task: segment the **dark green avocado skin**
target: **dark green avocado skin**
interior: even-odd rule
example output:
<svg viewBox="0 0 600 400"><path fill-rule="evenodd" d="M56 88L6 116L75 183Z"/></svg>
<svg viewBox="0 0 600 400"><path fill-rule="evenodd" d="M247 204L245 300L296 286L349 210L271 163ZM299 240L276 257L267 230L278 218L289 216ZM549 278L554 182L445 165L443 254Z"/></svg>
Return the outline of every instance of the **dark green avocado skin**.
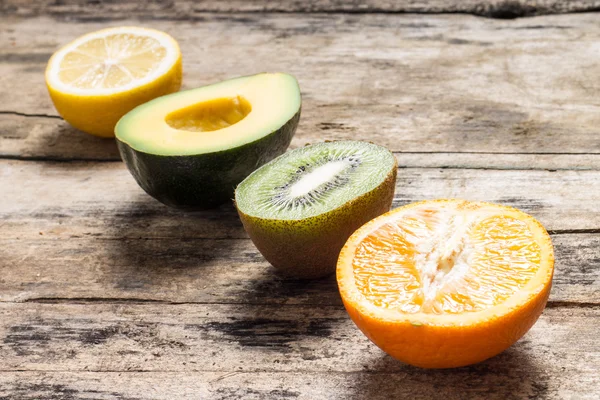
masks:
<svg viewBox="0 0 600 400"><path fill-rule="evenodd" d="M117 143L122 159L137 182L147 193L159 201L171 207L190 210L197 210L213 208L233 199L235 187L253 171L286 151L295 133L300 117L300 109L296 114L279 129L256 141L224 151L197 155L175 156L156 155L138 151L117 139Z"/></svg>

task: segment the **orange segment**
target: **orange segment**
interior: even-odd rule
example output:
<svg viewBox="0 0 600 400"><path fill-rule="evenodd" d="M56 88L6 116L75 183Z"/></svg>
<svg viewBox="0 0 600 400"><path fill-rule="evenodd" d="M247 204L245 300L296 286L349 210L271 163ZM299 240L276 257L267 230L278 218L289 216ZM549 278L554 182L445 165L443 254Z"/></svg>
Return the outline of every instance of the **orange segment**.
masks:
<svg viewBox="0 0 600 400"><path fill-rule="evenodd" d="M504 350L521 337L535 322L545 305L550 288L553 271L553 253L550 239L544 228L531 216L512 208L481 202L476 203L459 200L441 200L417 203L394 210L366 224L349 239L340 255L337 270L340 293L350 316L363 332L381 348L396 358L414 365L439 368L465 365L484 360Z"/></svg>

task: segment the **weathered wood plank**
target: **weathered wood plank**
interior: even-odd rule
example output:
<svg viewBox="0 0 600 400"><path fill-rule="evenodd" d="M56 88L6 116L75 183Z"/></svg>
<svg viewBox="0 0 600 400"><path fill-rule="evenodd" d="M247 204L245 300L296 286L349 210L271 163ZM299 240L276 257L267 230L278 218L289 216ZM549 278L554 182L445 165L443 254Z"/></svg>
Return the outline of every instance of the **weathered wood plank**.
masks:
<svg viewBox="0 0 600 400"><path fill-rule="evenodd" d="M373 390L364 379L379 375L376 384L390 378L396 385L387 385L385 394L415 394L419 387L423 394L457 389L450 399L465 398L458 393L485 396L502 393L507 398L520 398L524 393L533 398L547 398L570 394L577 398L598 392L597 370L600 366L600 357L596 337L599 312L597 308L560 310L548 308L530 332L510 350L482 364L450 371L425 371L406 366L387 357L358 331L341 308L281 306L271 307L211 305L120 305L116 304L78 305L1 304L0 351L4 379L2 387L6 390L6 372L23 370L44 372L91 371L117 372L128 371L175 373L185 377L198 372L212 373L215 385L218 380L237 384L242 382L228 379L236 373L269 373L292 379L289 385L294 388L293 377L280 372L291 372L301 381L319 374L322 380L315 382L314 391L330 387L326 382L350 374L362 378L353 385L333 390L333 396L351 390L367 393ZM267 381L259 387L272 390L280 386ZM133 376L125 372L120 379L130 382ZM47 383L61 384L62 379L48 378ZM154 381L155 387L162 387L162 382Z"/></svg>
<svg viewBox="0 0 600 400"><path fill-rule="evenodd" d="M81 239L77 240L0 240L0 302L44 301L51 302L116 300L121 301L152 301L196 303L341 305L334 277L313 281L301 281L279 275L264 259L249 240L99 240ZM600 244L600 234L553 235L556 252L555 276L550 301L557 304L569 303L600 304L600 260L596 254Z"/></svg>
<svg viewBox="0 0 600 400"><path fill-rule="evenodd" d="M404 152L395 152L401 168L441 168L464 169L511 169L515 170L542 169L554 171L559 170L600 170L600 154L526 154L470 153L461 152L449 153L438 153L418 152L414 153Z"/></svg>
<svg viewBox="0 0 600 400"><path fill-rule="evenodd" d="M460 15L428 15L246 14L204 14L195 21L145 21L141 24L169 31L179 40L184 54L184 87L190 88L234 76L269 70L286 71L298 76L304 96L303 115L293 146L326 139L356 139L369 140L401 152L573 153L598 156L600 148L596 139L600 122L598 90L592 78L599 68L594 62L600 30L596 14L573 14L512 21L486 20ZM0 21L0 111L8 111L14 114L0 114L0 156L81 159L116 159L113 143L83 136L59 120L38 115L56 115L43 84L43 73L46 61L58 46L83 33L117 23L79 22L59 23L47 18L20 19L3 17ZM133 19L117 24L140 24Z"/></svg>
<svg viewBox="0 0 600 400"><path fill-rule="evenodd" d="M60 18L97 19L117 19L134 17L184 19L192 19L196 13L207 12L294 12L399 13L468 13L495 18L514 18L535 15L592 11L600 10L600 2L593 0L517 0L513 1L499 0L430 0L426 1L412 0L393 1L387 0L348 1L344 0L286 0L269 1L265 0L253 0L249 1L235 0L226 2L215 0L197 2L188 0L180 0L165 2L154 0L135 1L131 0L115 2L93 2L82 0L52 1L4 0L0 6L0 12L9 15L29 16L50 15Z"/></svg>
<svg viewBox="0 0 600 400"><path fill-rule="evenodd" d="M84 162L62 163L37 163L1 160L0 165L0 179L3 189L0 193L0 238L32 239L41 236L60 239L76 237L123 238L247 238L231 204L212 211L187 213L167 208L147 195L139 188L122 163L90 163ZM551 231L600 229L600 178L596 171L528 171L510 170L405 168L399 169L394 206L425 199L444 198L461 198L496 202L517 207L535 216Z"/></svg>
<svg viewBox="0 0 600 400"><path fill-rule="evenodd" d="M529 363L520 353L510 350L507 354L499 357L504 361L508 360L510 367L522 362L532 369L518 368L514 370L504 367L492 370L489 362L473 368L449 371L425 371L413 369L395 373L382 372L324 373L305 372L293 373L243 372L236 371L228 373L212 372L187 372L183 374L175 372L116 372L108 373L86 372L53 373L33 372L13 372L0 374L0 400L72 399L142 400L203 399L225 400L244 399L256 400L271 399L326 400L387 400L391 398L465 400L510 400L533 399L556 400L570 399L585 400L597 399L598 385L593 376L580 376L551 371Z"/></svg>
<svg viewBox="0 0 600 400"><path fill-rule="evenodd" d="M54 160L61 161L117 161L121 160L114 140L102 139L83 134L70 127L58 117L42 117L38 116L28 117L0 113L0 158L11 158L23 160L42 161ZM600 154L579 153L569 154L518 153L478 152L468 152L460 151L450 152L404 151L394 144L395 152L399 159L399 167L404 168L468 168L501 169L600 170ZM301 146L310 140L306 139L310 132L299 133L291 148ZM334 127L330 138L338 138ZM314 136L312 142L323 139Z"/></svg>
<svg viewBox="0 0 600 400"><path fill-rule="evenodd" d="M2 114L0 111L0 157L27 159L51 159L62 160L75 158L89 160L110 161L121 160L115 141L111 139L103 139L84 134L71 127L58 116L25 116L8 113Z"/></svg>
<svg viewBox="0 0 600 400"><path fill-rule="evenodd" d="M339 373L331 371L326 374L313 372L287 373L234 372L226 373L204 372L168 373L149 372L145 373L128 372L108 373L80 372L59 373L13 372L0 375L0 400L24 400L57 399L86 400L93 398L112 400L138 400L207 399L222 400L247 399L255 400L272 399L325 400L387 400L391 398L467 400L520 400L525 398L551 400L575 399L588 400L597 399L598 386L592 375L567 379L563 373L558 372L555 378L549 371L533 366L533 370L501 368L498 374L490 370L487 363L478 368L449 371L424 371L413 369L397 373L377 373L367 372ZM515 365L521 357L518 353L510 351L511 365ZM478 372L488 367L486 372Z"/></svg>

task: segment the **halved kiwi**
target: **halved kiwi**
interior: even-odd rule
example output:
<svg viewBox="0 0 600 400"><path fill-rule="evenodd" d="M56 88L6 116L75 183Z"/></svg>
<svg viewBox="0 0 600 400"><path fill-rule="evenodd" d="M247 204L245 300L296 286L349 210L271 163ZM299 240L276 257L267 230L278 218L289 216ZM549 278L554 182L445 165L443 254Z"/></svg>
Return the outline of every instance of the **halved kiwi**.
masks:
<svg viewBox="0 0 600 400"><path fill-rule="evenodd" d="M316 144L296 149L284 154L255 171L238 186L235 193L235 203L244 227L257 248L272 265L286 274L302 278L316 278L334 273L339 252L350 235L363 224L389 210L392 203L395 186L397 163L393 154L385 148L371 143L352 141L337 141Z"/></svg>

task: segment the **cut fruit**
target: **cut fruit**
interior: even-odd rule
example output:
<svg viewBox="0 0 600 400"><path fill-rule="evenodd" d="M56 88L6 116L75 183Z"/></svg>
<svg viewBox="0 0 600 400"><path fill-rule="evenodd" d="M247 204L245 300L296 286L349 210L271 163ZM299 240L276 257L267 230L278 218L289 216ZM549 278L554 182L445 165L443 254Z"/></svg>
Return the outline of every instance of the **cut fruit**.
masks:
<svg viewBox="0 0 600 400"><path fill-rule="evenodd" d="M464 366L482 361L504 351L526 333L537 320L544 308L550 291L554 265L553 248L550 238L543 226L531 216L513 208L488 203L457 200L439 200L416 203L390 211L363 226L350 237L341 252L337 267L337 278L341 297L351 318L369 339L390 355L406 363L425 368L444 368Z"/></svg>
<svg viewBox="0 0 600 400"><path fill-rule="evenodd" d="M298 83L294 77L281 73L265 73L233 79L196 89L176 93L153 100L134 109L120 120L115 129L118 146L122 157L135 179L146 192L165 204L176 207L200 209L218 206L232 199L235 187L255 169L285 152L295 132L300 117L301 99Z"/></svg>
<svg viewBox="0 0 600 400"><path fill-rule="evenodd" d="M394 193L397 166L395 158L389 150L371 143L352 141L337 141L312 145L290 151L257 170L239 185L235 194L235 202L244 227L258 249L272 265L288 275L303 278L317 278L333 273L340 250L349 236L364 223L390 209Z"/></svg>
<svg viewBox="0 0 600 400"><path fill-rule="evenodd" d="M150 29L135 27L119 27L101 30L84 35L60 49L51 57L46 70L46 82L50 95L59 114L74 127L91 134L104 137L114 137L114 126L120 118L135 107L159 96L175 92L180 88L182 76L181 54L177 42L166 33Z"/></svg>

